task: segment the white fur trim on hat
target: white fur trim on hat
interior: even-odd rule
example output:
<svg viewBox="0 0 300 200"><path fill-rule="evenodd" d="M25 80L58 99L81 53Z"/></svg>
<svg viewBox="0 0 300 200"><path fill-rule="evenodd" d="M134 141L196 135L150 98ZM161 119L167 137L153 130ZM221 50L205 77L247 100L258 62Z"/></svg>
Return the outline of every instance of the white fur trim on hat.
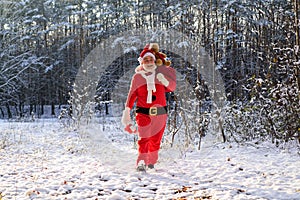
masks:
<svg viewBox="0 0 300 200"><path fill-rule="evenodd" d="M141 65L143 58L145 58L147 56L151 56L154 60L155 62L156 58L155 55L153 53L149 52L145 53L143 57L139 57L138 60Z"/></svg>

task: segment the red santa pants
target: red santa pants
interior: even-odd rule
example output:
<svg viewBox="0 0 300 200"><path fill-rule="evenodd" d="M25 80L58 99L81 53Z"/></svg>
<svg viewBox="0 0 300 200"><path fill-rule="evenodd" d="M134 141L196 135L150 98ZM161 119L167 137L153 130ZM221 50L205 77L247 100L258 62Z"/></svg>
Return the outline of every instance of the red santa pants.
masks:
<svg viewBox="0 0 300 200"><path fill-rule="evenodd" d="M139 139L137 143L138 145L138 153L137 164L142 160L144 160L145 164L147 165L156 163L158 159L158 151L159 151L162 138L164 131L166 126L167 114L160 115L154 116L150 116L145 114L139 113L137 113L136 119L138 127L138 131Z"/></svg>

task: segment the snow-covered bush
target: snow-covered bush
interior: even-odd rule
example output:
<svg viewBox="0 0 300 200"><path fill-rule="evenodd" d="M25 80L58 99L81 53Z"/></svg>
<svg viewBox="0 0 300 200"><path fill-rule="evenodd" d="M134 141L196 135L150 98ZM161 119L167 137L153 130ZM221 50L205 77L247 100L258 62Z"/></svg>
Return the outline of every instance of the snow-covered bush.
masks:
<svg viewBox="0 0 300 200"><path fill-rule="evenodd" d="M295 77L291 76L287 81L283 82L274 83L267 79L259 84L258 84L253 88L254 92L260 91L259 94L253 97L253 101L257 102L257 110L261 112L261 117L263 120L265 129L269 134L273 142L278 144L283 142L287 142L291 140L300 139L300 108L299 89L296 83Z"/></svg>
<svg viewBox="0 0 300 200"><path fill-rule="evenodd" d="M19 143L22 141L22 132L19 130L15 128L10 127L10 129L4 130L3 129L0 133L0 150L3 149L4 149L14 144Z"/></svg>
<svg viewBox="0 0 300 200"><path fill-rule="evenodd" d="M4 133L1 133L0 136L0 149L3 149L7 147L8 145L9 147L9 135Z"/></svg>
<svg viewBox="0 0 300 200"><path fill-rule="evenodd" d="M288 142L294 140L298 140L300 144L300 108L299 89L297 85L295 77L291 76L287 81L274 83L271 79L264 79L266 80L252 78L255 82L251 91L251 100L247 102L230 103L225 110L225 123L224 125L227 136L229 140L233 140L238 142L253 141L260 142L265 140L269 140L277 146L281 147Z"/></svg>
<svg viewBox="0 0 300 200"><path fill-rule="evenodd" d="M234 141L239 143L249 141L255 141L253 140L260 141L265 140L268 136L267 132L264 128L263 121L257 108L255 105L253 105L241 102L230 102L224 109L224 127L226 135L228 141Z"/></svg>
<svg viewBox="0 0 300 200"><path fill-rule="evenodd" d="M207 131L210 120L210 116L208 113L209 110L204 111L203 101L196 98L192 99L189 99L185 97L179 96L183 94L175 94L174 99L175 100L171 105L169 110L169 114L167 126L167 131L165 135L171 144L171 147L189 148L190 146L194 146L200 149L202 136L203 138Z"/></svg>

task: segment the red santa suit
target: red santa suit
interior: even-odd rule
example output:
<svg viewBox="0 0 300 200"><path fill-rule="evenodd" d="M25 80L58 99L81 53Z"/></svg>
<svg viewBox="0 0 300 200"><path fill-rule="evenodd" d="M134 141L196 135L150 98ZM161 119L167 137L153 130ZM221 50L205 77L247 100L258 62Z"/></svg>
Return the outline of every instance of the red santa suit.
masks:
<svg viewBox="0 0 300 200"><path fill-rule="evenodd" d="M161 141L166 125L167 116L166 103L166 93L174 91L176 87L176 71L171 67L163 65L156 68L155 72L146 72L141 66L137 67L136 72L133 77L125 106L131 109L133 108L135 101L136 103L136 120L138 128L138 133L139 137L138 144L138 153L137 164L143 160L147 166L151 164L154 165L158 159L158 152L160 148ZM161 73L167 82L167 84L163 84L160 79Z"/></svg>
<svg viewBox="0 0 300 200"><path fill-rule="evenodd" d="M139 136L138 147L137 170L141 171L145 169L145 164L149 169L153 168L158 159L158 153L161 141L166 125L167 116L166 97L166 93L169 92L174 91L176 86L176 74L174 69L170 67L171 62L166 59L166 55L159 51L159 47L157 43L150 43L145 46L138 59L141 65L136 68L136 72L132 79L130 88L121 121L125 128L129 133L136 132L136 130L132 129L132 121L130 115L130 113L136 101L136 120L138 128L137 131ZM141 160L145 163L140 163Z"/></svg>

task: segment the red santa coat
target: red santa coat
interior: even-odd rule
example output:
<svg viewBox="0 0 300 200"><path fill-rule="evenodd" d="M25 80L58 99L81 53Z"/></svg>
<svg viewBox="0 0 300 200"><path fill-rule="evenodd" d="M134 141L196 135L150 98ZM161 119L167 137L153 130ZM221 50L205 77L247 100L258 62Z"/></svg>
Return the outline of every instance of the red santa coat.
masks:
<svg viewBox="0 0 300 200"><path fill-rule="evenodd" d="M154 107L162 107L166 106L166 98L165 93L174 91L176 87L176 73L174 69L170 67L165 66L161 66L156 69L155 73L155 85L156 91L152 92L152 102L147 104L147 98L148 92L146 79L139 73L142 68L138 67L135 74L132 79L131 84L126 103L126 107L132 108L135 102L137 107L147 108ZM138 141L138 153L137 164L143 159L146 165L151 164L155 164L158 159L158 153L160 146L161 140L166 126L167 114L152 116L145 114L141 113L137 113L136 120L138 127L139 140ZM156 76L158 73L162 73L167 80L169 81L169 85L166 87L158 80Z"/></svg>
<svg viewBox="0 0 300 200"><path fill-rule="evenodd" d="M163 66L159 66L156 70L155 74L162 73L169 82L169 84L166 88L162 83L161 84L155 76L155 82L156 92L151 93L153 97L152 99L152 103L147 103L147 95L148 93L147 88L147 84L145 78L139 73L138 73L141 69L137 68L136 72L137 72L132 78L130 90L127 98L126 107L132 108L136 100L137 102L137 107L140 107L149 108L153 106L159 106L159 105L163 107L166 106L166 102L165 93L174 91L176 87L176 73L174 69L170 67Z"/></svg>

